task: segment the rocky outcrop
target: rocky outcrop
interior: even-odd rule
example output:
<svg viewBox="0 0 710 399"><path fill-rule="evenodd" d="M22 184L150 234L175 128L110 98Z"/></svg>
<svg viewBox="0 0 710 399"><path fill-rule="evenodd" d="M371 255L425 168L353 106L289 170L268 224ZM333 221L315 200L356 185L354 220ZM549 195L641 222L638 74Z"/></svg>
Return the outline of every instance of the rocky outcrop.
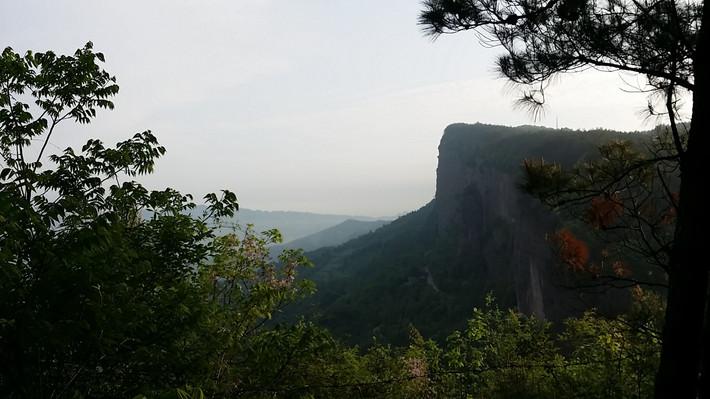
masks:
<svg viewBox="0 0 710 399"><path fill-rule="evenodd" d="M557 216L519 188L522 176L520 165L524 159L542 157L550 161L571 164L594 155L599 137L584 137L582 133L530 127L508 128L498 126L457 124L447 127L440 144L435 203L438 234L442 236L450 235L458 238L459 253L464 254L470 270L470 278L484 280L490 287L507 287L513 293L518 310L538 317L555 320L566 317L601 301L597 298L580 296L580 292L568 289L566 281L556 268L557 262L546 239L560 222Z"/></svg>
<svg viewBox="0 0 710 399"><path fill-rule="evenodd" d="M541 318L546 318L545 294L546 290L544 266L550 265L550 252L544 236L554 226L555 218L532 199L516 188L520 175L496 168L481 152L490 151L496 140L482 132L478 138L474 129L466 125L453 125L446 130L439 147L439 161L437 170L436 209L439 234L459 236L460 253L469 253L471 278L486 280L492 286L508 286L513 290L518 309Z"/></svg>

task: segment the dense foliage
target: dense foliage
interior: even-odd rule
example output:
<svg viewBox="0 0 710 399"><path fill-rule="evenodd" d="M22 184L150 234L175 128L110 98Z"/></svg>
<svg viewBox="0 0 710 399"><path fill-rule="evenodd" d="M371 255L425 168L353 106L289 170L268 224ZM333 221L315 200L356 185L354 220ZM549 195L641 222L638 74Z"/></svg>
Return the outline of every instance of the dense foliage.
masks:
<svg viewBox="0 0 710 399"><path fill-rule="evenodd" d="M262 380L251 388L234 391L246 397L311 397L334 398L340 397L435 398L467 397L476 398L643 398L651 396L659 354L658 319L662 311L655 295L637 290L636 309L628 316L611 319L602 318L591 311L579 318L568 320L562 332L554 333L549 323L509 310L501 310L490 298L484 308L475 309L465 328L453 332L442 345L424 338L412 327L408 345L397 347L375 343L364 352L342 346L323 330L312 326L310 330L300 323L284 337L276 338L284 331L277 329L267 335L269 344L258 348L268 356L269 373L259 367L253 370ZM278 379L263 378L269 375L279 375Z"/></svg>
<svg viewBox="0 0 710 399"><path fill-rule="evenodd" d="M90 43L70 56L58 56L51 52L20 55L7 48L0 59L0 153L2 157L0 191L0 392L9 397L71 397L78 393L92 397L112 397L200 381L211 374L217 347L232 350L250 337L281 302L305 288L291 283L295 268L307 263L297 251L284 252L282 260L286 266L277 270L263 249L265 240L278 240L278 235L271 233L263 240L247 230L238 241L234 236L216 239L207 221L233 215L237 208L236 197L230 191L205 196L208 206L202 218L187 216L192 207L191 197L173 190L149 191L129 178L152 171L156 159L166 152L148 130L110 148L93 138L78 151L71 148L49 156L44 153L57 125L67 120L88 124L100 108L113 108L110 98L119 91L114 78L99 67L104 55L94 52ZM222 338L226 323L230 323L228 310L239 309L238 327L229 328L231 341ZM235 291L234 286L243 280L247 285ZM206 276L215 280L207 290ZM214 292L216 284L229 290ZM223 306L227 300L241 306Z"/></svg>

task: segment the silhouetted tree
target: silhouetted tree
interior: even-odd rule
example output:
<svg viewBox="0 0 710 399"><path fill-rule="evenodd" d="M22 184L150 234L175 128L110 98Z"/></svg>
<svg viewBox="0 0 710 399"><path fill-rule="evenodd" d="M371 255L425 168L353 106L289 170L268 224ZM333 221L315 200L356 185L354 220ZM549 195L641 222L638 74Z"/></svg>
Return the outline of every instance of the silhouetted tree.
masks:
<svg viewBox="0 0 710 399"><path fill-rule="evenodd" d="M614 141L601 146L598 157L568 169L542 160L525 160L523 166L525 179L522 189L538 198L551 208L564 212L565 216L582 222L591 227L597 242L604 245L591 261L588 256L583 262L574 260L582 258L569 255L579 252L580 243L570 239L571 232L564 229L550 236L550 240L558 250L560 260L572 270L591 276L593 280L574 285L573 288L628 288L637 285L666 288L668 265L672 251L678 200L678 165L674 155L666 156L672 148L662 127L657 129L658 135L645 142L646 149L627 141Z"/></svg>
<svg viewBox="0 0 710 399"><path fill-rule="evenodd" d="M708 269L704 247L704 232L707 227L707 214L702 197L704 156L710 147L708 132L708 96L710 92L708 77L708 11L704 1L644 0L426 0L419 21L432 36L474 30L484 45L500 45L506 52L497 61L498 70L513 82L528 86L519 103L537 112L544 102L545 86L556 74L593 68L602 70L636 72L646 77L650 93L662 98L672 135L674 150L672 156L679 164L680 183L675 228L667 266L668 280L667 308L663 337L663 350L656 385L656 398L692 398L709 395L702 387L708 387L707 346L702 331L707 323ZM676 105L681 92L690 93L694 99L689 129L679 129ZM649 110L655 112L650 101Z"/></svg>

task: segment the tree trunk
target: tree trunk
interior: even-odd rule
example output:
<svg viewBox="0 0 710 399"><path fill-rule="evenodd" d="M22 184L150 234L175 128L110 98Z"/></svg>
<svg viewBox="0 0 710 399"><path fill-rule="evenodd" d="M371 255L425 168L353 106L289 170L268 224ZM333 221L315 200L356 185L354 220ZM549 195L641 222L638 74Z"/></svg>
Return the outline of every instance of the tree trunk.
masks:
<svg viewBox="0 0 710 399"><path fill-rule="evenodd" d="M705 322L703 334L703 345L701 367L700 373L701 374L698 398L703 399L710 399L710 294L706 299L706 305Z"/></svg>
<svg viewBox="0 0 710 399"><path fill-rule="evenodd" d="M708 45L708 23L710 11L706 2L703 6L703 15L694 60L694 81L692 117L687 148L681 160L680 202L673 249L669 265L668 297L660 367L656 378L655 399L696 399L700 392L700 373L704 348L703 332L708 284L708 255L706 239L708 212L706 199L702 191L707 184L707 177L704 173L710 142L709 122L710 104L707 99L710 92L708 75L710 68L707 61Z"/></svg>
<svg viewBox="0 0 710 399"><path fill-rule="evenodd" d="M697 398L699 387L699 373L701 361L702 345L702 336L705 302L707 287L707 275L701 266L693 263L687 253L678 256L683 263L678 263L679 267L669 273L669 287L665 326L663 332L663 345L660 365L656 380L656 399L693 399Z"/></svg>

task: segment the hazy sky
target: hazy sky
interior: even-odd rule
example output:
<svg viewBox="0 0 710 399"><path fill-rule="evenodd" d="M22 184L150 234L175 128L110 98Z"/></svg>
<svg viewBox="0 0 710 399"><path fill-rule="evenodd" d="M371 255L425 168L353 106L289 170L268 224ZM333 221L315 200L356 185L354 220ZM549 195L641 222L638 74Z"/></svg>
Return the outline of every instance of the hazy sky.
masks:
<svg viewBox="0 0 710 399"><path fill-rule="evenodd" d="M511 125L533 124L529 114L512 108L516 92L494 73L493 62L500 49L483 49L471 34L445 36L433 43L416 24L419 0L142 0L138 1L56 0L0 0L0 44L24 53L27 49L71 52L90 40L106 57L105 69L116 75L121 88L114 111L100 112L95 122L85 128L66 124L53 141L54 149L82 143L90 136L112 143L149 128L169 150L154 175L139 179L152 188L172 187L198 195L225 187L236 192L242 207L271 210L291 210L369 215L393 215L416 209L433 198L438 142L446 125L456 122L477 122ZM619 74L591 72L565 77L548 91L548 113L536 124L587 129L597 127L631 130L649 128L654 122L644 122L639 112L645 107L645 96L623 92L624 84ZM624 80L635 82L637 78L625 75Z"/></svg>

